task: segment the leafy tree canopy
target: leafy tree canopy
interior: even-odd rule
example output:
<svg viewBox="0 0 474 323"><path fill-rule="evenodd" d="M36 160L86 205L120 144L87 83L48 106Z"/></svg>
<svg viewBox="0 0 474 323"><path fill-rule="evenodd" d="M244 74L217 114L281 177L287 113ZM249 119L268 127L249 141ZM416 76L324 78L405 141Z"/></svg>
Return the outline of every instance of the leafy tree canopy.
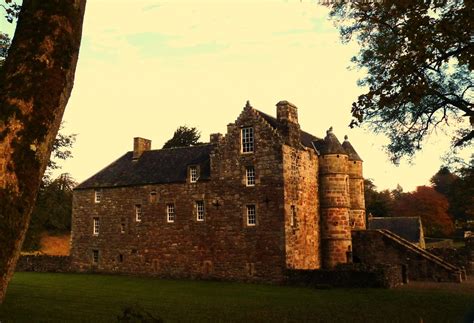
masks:
<svg viewBox="0 0 474 323"><path fill-rule="evenodd" d="M462 147L471 145L474 137L474 110L473 99L474 87L472 73L474 64L472 35L473 23L472 15L474 1L434 1L386 0L379 2L357 2L349 1L333 5L331 16L338 26L344 43L356 38L361 47L360 53L351 59L356 67L364 69L367 74L358 84L368 88L368 92L362 95L353 103L351 127L359 125L366 125L376 132L386 134L390 140L387 150L393 162L398 162L402 156L411 157L420 149L425 138L438 129L445 131L449 129L454 131L453 147Z"/></svg>
<svg viewBox="0 0 474 323"><path fill-rule="evenodd" d="M200 137L200 132L195 127L181 126L180 125L174 133L173 137L166 142L163 147L164 148L184 147L198 145Z"/></svg>

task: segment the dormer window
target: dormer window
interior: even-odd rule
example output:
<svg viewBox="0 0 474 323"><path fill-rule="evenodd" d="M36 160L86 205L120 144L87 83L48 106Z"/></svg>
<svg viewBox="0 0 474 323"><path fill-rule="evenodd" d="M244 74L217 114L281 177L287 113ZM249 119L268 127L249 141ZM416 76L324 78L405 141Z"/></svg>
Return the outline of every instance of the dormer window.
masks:
<svg viewBox="0 0 474 323"><path fill-rule="evenodd" d="M101 201L102 195L102 191L100 190L95 190L94 201L96 203L100 203Z"/></svg>
<svg viewBox="0 0 474 323"><path fill-rule="evenodd" d="M190 183L196 183L198 179L198 170L197 166L190 166L189 169L189 179Z"/></svg>
<svg viewBox="0 0 474 323"><path fill-rule="evenodd" d="M254 152L254 129L251 127L245 127L241 129L241 149L242 153L250 153Z"/></svg>

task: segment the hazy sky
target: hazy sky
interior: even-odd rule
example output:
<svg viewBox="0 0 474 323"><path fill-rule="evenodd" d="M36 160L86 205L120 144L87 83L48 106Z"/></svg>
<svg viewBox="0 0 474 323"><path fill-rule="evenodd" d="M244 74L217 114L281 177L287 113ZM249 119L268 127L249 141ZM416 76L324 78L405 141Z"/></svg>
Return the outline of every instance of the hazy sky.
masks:
<svg viewBox="0 0 474 323"><path fill-rule="evenodd" d="M429 182L429 178L440 168L440 156L448 147L447 135L433 136L411 166L405 162L397 167L392 165L383 151L384 137L359 129L349 129L351 103L364 91L356 86L356 80L362 76L361 72L348 69L350 57L357 53L357 45L340 45L337 30L327 18L327 9L313 1L286 0L216 1L154 1L88 0L79 62L76 73L75 86L64 117L65 125L63 132L79 134L73 149L74 158L64 162L61 172L68 172L79 182L85 180L132 148L133 137L138 136L152 139L152 148L159 149L179 125L194 126L201 130L203 140L207 141L210 133L225 133L227 124L235 121L248 99L254 108L275 116L275 104L281 100L287 100L297 105L301 128L320 138L331 125L342 143L345 133L364 161L365 178L373 178L379 189L395 188L398 183L407 191ZM12 28L1 21L0 30L10 32Z"/></svg>

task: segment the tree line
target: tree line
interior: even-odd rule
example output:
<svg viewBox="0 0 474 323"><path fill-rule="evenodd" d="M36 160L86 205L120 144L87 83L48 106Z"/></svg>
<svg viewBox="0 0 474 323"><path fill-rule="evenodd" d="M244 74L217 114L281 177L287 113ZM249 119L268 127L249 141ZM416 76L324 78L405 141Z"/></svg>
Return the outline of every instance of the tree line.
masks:
<svg viewBox="0 0 474 323"><path fill-rule="evenodd" d="M451 236L455 229L455 223L458 227L469 228L469 221L474 221L474 158L470 165L466 165L452 172L448 167L444 166L432 177L430 186L418 186L414 192L403 192L403 188L398 185L396 189L378 191L373 181L369 179L364 180L366 209L367 214L376 217L420 216L425 234L432 237L442 237Z"/></svg>

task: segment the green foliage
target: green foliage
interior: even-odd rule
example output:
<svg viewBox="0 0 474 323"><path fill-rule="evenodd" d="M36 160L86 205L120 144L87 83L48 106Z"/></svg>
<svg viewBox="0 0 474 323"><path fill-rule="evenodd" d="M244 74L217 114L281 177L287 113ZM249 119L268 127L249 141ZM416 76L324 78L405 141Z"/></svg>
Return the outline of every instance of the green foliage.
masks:
<svg viewBox="0 0 474 323"><path fill-rule="evenodd" d="M3 0L4 4L0 4L0 8L3 8L5 13L5 16L4 16L7 21L11 23L18 18L19 13L21 8L21 5L16 4L15 1L11 0Z"/></svg>
<svg viewBox="0 0 474 323"><path fill-rule="evenodd" d="M23 250L38 250L40 247L40 235L46 231L53 234L59 234L69 232L71 228L72 200L73 188L77 183L67 174L63 174L53 181L44 181L40 188L34 209L31 216L30 226L27 232L23 246Z"/></svg>
<svg viewBox="0 0 474 323"><path fill-rule="evenodd" d="M164 148L185 147L192 146L200 144L199 141L200 137L200 133L195 127L180 126L174 133L173 137L166 142L163 147Z"/></svg>
<svg viewBox="0 0 474 323"><path fill-rule="evenodd" d="M376 132L386 134L390 140L387 150L393 162L398 162L402 156L412 157L415 152L421 149L424 139L436 130L454 130L456 134L453 140L454 147L462 147L472 144L474 120L473 90L474 86L472 75L474 61L472 37L473 23L473 1L430 1L388 0L361 2L348 1L333 5L331 16L339 26L341 36L344 43L356 38L361 47L359 54L351 59L356 67L366 70L368 74L358 83L368 88L368 92L360 96L352 106L352 119L351 126L366 125ZM462 117L467 117L470 121L461 122Z"/></svg>
<svg viewBox="0 0 474 323"><path fill-rule="evenodd" d="M431 181L435 190L444 195L449 201L449 213L454 219L464 221L474 219L474 159L472 159L471 164L467 164L457 169L456 174L451 172L447 167L442 167L431 179Z"/></svg>
<svg viewBox="0 0 474 323"><path fill-rule="evenodd" d="M66 322L112 322L123 313L123 308L130 304L137 304L152 315L166 322L421 322L461 322L474 303L474 295L464 282L453 288L451 284L437 284L436 290L417 290L408 286L402 289L338 289L318 290L309 288L223 282L163 280L157 279L107 275L26 273L16 273L9 288L9 296L0 308L0 321L5 322L26 322L37 321Z"/></svg>
<svg viewBox="0 0 474 323"><path fill-rule="evenodd" d="M375 217L384 217L389 216L393 201L392 195L389 190L385 190L378 192L375 185L371 179L364 179L364 190L366 207L366 211L367 215L371 215Z"/></svg>

